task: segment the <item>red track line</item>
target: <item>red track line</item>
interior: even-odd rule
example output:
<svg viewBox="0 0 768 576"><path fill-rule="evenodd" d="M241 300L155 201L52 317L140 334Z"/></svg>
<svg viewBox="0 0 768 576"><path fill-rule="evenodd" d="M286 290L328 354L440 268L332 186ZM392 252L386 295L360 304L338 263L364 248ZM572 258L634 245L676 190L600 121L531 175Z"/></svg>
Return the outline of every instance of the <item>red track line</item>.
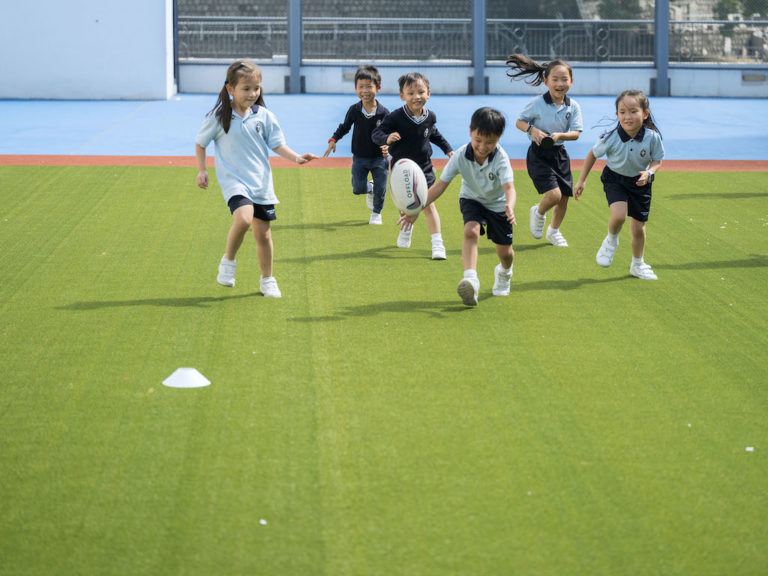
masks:
<svg viewBox="0 0 768 576"><path fill-rule="evenodd" d="M107 156L85 155L0 155L0 165L31 166L122 166L145 167L196 167L195 156ZM669 171L702 171L706 172L729 171L747 172L752 171L768 171L768 160L664 160L663 169ZM308 164L307 167L320 168L350 168L352 161L351 157L320 158ZM296 163L274 156L270 161L272 167L296 167ZM511 163L514 170L525 170L525 160L514 158ZM433 159L435 168L442 169L447 161L446 159ZM581 169L583 160L574 159L571 164L576 171ZM213 157L208 156L208 166L214 166ZM599 159L595 168L600 168L605 164Z"/></svg>

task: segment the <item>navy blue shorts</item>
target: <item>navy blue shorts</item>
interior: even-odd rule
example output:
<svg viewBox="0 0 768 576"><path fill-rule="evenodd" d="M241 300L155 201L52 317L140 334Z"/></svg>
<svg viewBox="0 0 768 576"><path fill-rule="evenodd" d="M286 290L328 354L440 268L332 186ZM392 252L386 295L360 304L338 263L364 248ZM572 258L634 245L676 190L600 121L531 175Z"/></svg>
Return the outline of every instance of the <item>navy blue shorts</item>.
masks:
<svg viewBox="0 0 768 576"><path fill-rule="evenodd" d="M228 206L232 215L239 207L247 205L252 205L254 209L254 218L265 221L272 221L276 220L276 213L274 204L265 205L255 204L248 198L240 195L236 195L229 199Z"/></svg>
<svg viewBox="0 0 768 576"><path fill-rule="evenodd" d="M485 227L487 227L487 238L498 245L511 245L513 241L513 230L512 225L507 219L505 212L495 212L490 210L480 202L465 198L460 198L460 207L465 225L469 222L478 222L481 226L480 235L486 234Z"/></svg>
<svg viewBox="0 0 768 576"><path fill-rule="evenodd" d="M526 163L527 171L538 193L543 194L558 187L562 195L569 197L573 196L573 185L569 155L564 146L558 145L548 149L542 148L532 142L527 152Z"/></svg>
<svg viewBox="0 0 768 576"><path fill-rule="evenodd" d="M651 183L644 186L637 186L637 181L640 176L629 177L618 174L606 166L601 175L601 180L609 206L616 202L626 202L628 206L628 215L634 219L641 222L647 222L649 213L651 201Z"/></svg>

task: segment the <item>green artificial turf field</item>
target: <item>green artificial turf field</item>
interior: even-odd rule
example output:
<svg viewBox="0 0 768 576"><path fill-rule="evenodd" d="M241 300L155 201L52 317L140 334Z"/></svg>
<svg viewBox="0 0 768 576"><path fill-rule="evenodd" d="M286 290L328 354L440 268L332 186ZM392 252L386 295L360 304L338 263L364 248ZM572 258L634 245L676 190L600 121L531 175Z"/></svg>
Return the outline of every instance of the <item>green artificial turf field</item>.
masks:
<svg viewBox="0 0 768 576"><path fill-rule="evenodd" d="M611 269L599 268L593 259L606 230L608 213L597 172L591 176L583 200L572 203L562 230L571 247L559 250L527 233L527 209L537 200L526 174L519 172L515 270L509 298L490 296L496 258L490 242L480 239L480 306L465 309L454 291L462 273L457 181L438 202L449 260L432 262L424 219L418 221L411 250L397 250L394 206L386 203L383 227L368 226L364 198L352 197L347 169L275 169L276 190L282 201L274 227L275 271L284 298L267 300L258 293L259 272L254 241L248 237L238 257L237 287L228 290L214 282L230 219L217 186L199 191L190 168L0 167L0 225L2 280L0 287L0 574L47 574L493 575L758 575L768 567L768 389L766 385L768 254L768 173L659 173L648 230L646 257L660 278L656 283L629 277L630 244L628 225ZM160 384L178 367L195 367L213 383L206 388L179 391Z"/></svg>

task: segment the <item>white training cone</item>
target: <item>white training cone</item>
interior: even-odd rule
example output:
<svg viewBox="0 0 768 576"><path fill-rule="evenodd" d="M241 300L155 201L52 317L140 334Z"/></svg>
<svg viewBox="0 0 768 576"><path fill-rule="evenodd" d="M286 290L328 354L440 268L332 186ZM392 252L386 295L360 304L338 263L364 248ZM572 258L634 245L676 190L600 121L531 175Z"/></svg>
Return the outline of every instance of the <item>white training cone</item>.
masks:
<svg viewBox="0 0 768 576"><path fill-rule="evenodd" d="M174 388L195 388L204 387L210 385L210 381L194 368L182 367L173 372L169 377L162 382L163 385Z"/></svg>

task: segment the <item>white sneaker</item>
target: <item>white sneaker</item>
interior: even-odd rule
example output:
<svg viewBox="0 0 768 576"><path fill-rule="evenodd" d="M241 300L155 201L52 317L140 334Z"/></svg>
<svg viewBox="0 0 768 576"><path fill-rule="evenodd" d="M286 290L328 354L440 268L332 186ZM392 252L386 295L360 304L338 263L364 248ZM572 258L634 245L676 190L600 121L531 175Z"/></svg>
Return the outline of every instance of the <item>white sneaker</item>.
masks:
<svg viewBox="0 0 768 576"><path fill-rule="evenodd" d="M531 207L530 211L529 226L531 235L536 239L540 239L543 235L545 220L546 222L546 215L540 215L538 212L538 204Z"/></svg>
<svg viewBox="0 0 768 576"><path fill-rule="evenodd" d="M380 213L378 213L372 212L370 217L369 224L372 225L381 225L382 223L382 217Z"/></svg>
<svg viewBox="0 0 768 576"><path fill-rule="evenodd" d="M549 226L546 233L546 240L555 246L560 247L567 247L568 245L566 240L560 232L559 229L553 229Z"/></svg>
<svg viewBox="0 0 768 576"><path fill-rule="evenodd" d="M446 260L447 256L446 249L443 243L438 244L432 244L432 260Z"/></svg>
<svg viewBox="0 0 768 576"><path fill-rule="evenodd" d="M506 274L502 273L502 268L501 264L498 264L494 271L495 282L492 291L493 295L498 296L508 296L510 292L510 283L512 274Z"/></svg>
<svg viewBox="0 0 768 576"><path fill-rule="evenodd" d="M264 297L273 298L281 298L281 293L278 287L277 281L274 277L270 276L265 278L264 277L260 278L260 290Z"/></svg>
<svg viewBox="0 0 768 576"><path fill-rule="evenodd" d="M457 287L457 292L466 306L476 306L478 303L479 281L478 279L470 278L463 278L459 283Z"/></svg>
<svg viewBox="0 0 768 576"><path fill-rule="evenodd" d="M235 287L235 280L236 260L228 260L223 256L219 265L219 270L217 278L218 283L224 286L231 287Z"/></svg>
<svg viewBox="0 0 768 576"><path fill-rule="evenodd" d="M401 230L399 233L397 240L397 247L402 248L409 248L411 244L411 238L413 229L405 231Z"/></svg>
<svg viewBox="0 0 768 576"><path fill-rule="evenodd" d="M367 208L372 211L374 208L373 181L369 181L367 184L367 191L366 198Z"/></svg>
<svg viewBox="0 0 768 576"><path fill-rule="evenodd" d="M632 264L630 268L630 274L635 277L646 280L657 280L657 277L653 271L650 265L643 262L642 264Z"/></svg>
<svg viewBox="0 0 768 576"><path fill-rule="evenodd" d="M611 264L618 245L618 240L615 244L611 242L608 236L606 236L602 243L600 248L596 256L596 262L603 267L609 267Z"/></svg>

